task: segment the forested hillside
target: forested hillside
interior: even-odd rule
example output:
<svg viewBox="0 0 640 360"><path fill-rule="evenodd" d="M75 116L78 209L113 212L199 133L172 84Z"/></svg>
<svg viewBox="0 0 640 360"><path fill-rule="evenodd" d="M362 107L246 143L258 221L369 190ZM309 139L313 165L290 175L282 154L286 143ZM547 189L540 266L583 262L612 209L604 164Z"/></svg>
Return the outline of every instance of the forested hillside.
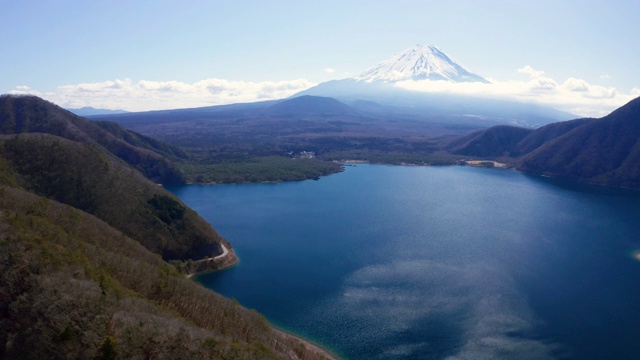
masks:
<svg viewBox="0 0 640 360"><path fill-rule="evenodd" d="M94 122L78 116L53 104L34 96L14 96L2 95L0 99L0 134L45 133L62 137L101 148L120 158L156 182L181 182L184 178L170 160L174 159L187 158L187 153L175 147L125 129L115 123L106 123Z"/></svg>
<svg viewBox="0 0 640 360"><path fill-rule="evenodd" d="M162 187L144 176L138 163L129 164L126 149L144 155L150 146L170 156L182 156L173 147L128 132L111 124L97 126L82 118L70 117L54 105L35 98L1 97L0 127L6 135L0 136L0 358L15 359L282 359L319 359L319 353L298 340L273 330L264 317L214 293L185 278L191 260L222 253L221 245L232 248L208 223ZM154 151L143 163L170 164L170 160ZM236 258L230 250L231 261Z"/></svg>
<svg viewBox="0 0 640 360"><path fill-rule="evenodd" d="M214 293L187 279L174 268L130 238L101 220L77 209L16 188L2 185L0 192L0 357L10 359L236 359L321 358L297 340L286 338L273 330L262 316Z"/></svg>
<svg viewBox="0 0 640 360"><path fill-rule="evenodd" d="M519 159L518 166L522 170L556 177L577 179L598 184L640 188L640 99L639 97L601 119L593 119L540 146L524 155Z"/></svg>
<svg viewBox="0 0 640 360"><path fill-rule="evenodd" d="M182 204L171 194L162 187L148 180L139 172L110 155L86 144L47 134L36 133L6 136L0 140L0 153L13 171L15 180L22 188L69 205L99 217L154 252L161 254L167 259L198 259L204 256L221 253L220 242L224 241L202 218Z"/></svg>
<svg viewBox="0 0 640 360"><path fill-rule="evenodd" d="M447 148L451 153L476 157L495 158L509 162L518 169L532 173L605 185L640 188L640 98L636 98L610 114L600 119L581 119L551 124L534 130L511 127L497 126L451 141Z"/></svg>

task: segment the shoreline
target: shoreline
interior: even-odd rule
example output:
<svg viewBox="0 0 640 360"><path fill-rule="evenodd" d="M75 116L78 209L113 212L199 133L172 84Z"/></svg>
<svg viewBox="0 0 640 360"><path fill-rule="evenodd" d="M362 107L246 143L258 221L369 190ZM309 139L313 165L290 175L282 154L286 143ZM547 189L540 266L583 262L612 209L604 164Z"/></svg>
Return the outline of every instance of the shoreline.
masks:
<svg viewBox="0 0 640 360"><path fill-rule="evenodd" d="M592 182L576 178L569 178L537 172L533 172L518 168L511 162L502 163L494 160L457 160L456 162L441 164L402 162L391 162L364 160L344 159L339 160L327 160L335 163L342 164L342 170L337 171L315 177L309 177L304 179L288 180L281 180L254 182L249 181L229 182L199 182L187 181L183 185L218 185L241 184L270 184L311 180L317 180L321 178L345 171L345 167L356 166L362 164L400 166L462 166L481 167L499 169L512 169L523 174L536 176L553 179L564 180L584 184L607 188L620 189L636 191L640 191L640 188L633 187ZM494 166L485 166L481 163L490 163Z"/></svg>
<svg viewBox="0 0 640 360"><path fill-rule="evenodd" d="M311 341L289 332L276 327L270 324L270 328L277 334L283 338L296 340L302 344L306 350L329 360L339 360L340 358L329 350ZM231 254L231 262L213 270L207 271L195 272L184 276L189 279L196 275L212 272L222 271L237 265L239 260L232 249L229 249L222 243L223 253L214 257L201 260L198 261L203 262L208 262L223 259ZM294 353L292 358L298 358Z"/></svg>
<svg viewBox="0 0 640 360"><path fill-rule="evenodd" d="M290 332L281 329L275 326L270 325L271 329L277 334L284 338L297 340L304 346L307 351L310 351L318 355L330 360L338 360L342 358L333 353L329 350L309 340L303 338Z"/></svg>
<svg viewBox="0 0 640 360"><path fill-rule="evenodd" d="M191 273L186 274L185 278L189 279L196 275L202 274L210 272L221 271L232 267L238 264L239 260L235 253L233 249L228 249L222 242L221 245L223 253L214 257L212 257L200 260L194 262L194 264L200 264L218 261L222 262L220 267L198 271L197 270ZM230 259L225 259L228 257Z"/></svg>

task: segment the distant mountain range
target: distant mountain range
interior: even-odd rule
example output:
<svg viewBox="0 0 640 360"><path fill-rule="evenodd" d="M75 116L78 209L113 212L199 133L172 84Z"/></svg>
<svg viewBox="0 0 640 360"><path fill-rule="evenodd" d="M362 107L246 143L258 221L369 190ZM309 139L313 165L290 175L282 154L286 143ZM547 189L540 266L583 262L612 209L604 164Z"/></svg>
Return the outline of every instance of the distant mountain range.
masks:
<svg viewBox="0 0 640 360"><path fill-rule="evenodd" d="M545 106L500 98L407 90L397 85L402 82L421 81L440 81L463 84L476 83L490 83L487 79L465 68L436 46L416 45L375 65L352 78L325 82L293 95L289 99L306 96L321 98L332 98L350 107L349 111L343 106L341 111L343 115L394 120L420 121L425 123L474 127L487 127L500 124L529 127L533 128L555 122L573 119L577 116ZM320 113L330 113L336 110L336 103L317 99L312 101L308 97L303 107L301 103L287 115L285 111L291 104L279 109L277 104L288 99L195 108L127 113L94 109L73 109L80 114L96 119L111 119L118 122L134 118L136 125L164 122L189 121L196 118L201 119L232 117L284 116L301 115L316 115ZM327 109L320 108L327 105Z"/></svg>
<svg viewBox="0 0 640 360"><path fill-rule="evenodd" d="M286 99L245 104L238 104L201 108L96 116L91 118L113 121L148 135L179 145L207 150L218 159L248 159L256 156L289 154L304 151L313 151L319 159L330 160L354 158L384 162L447 163L451 158L435 161L431 155L441 149L458 156L506 158L521 170L603 184L637 187L634 170L625 165L633 161L632 139L627 135L636 133L612 120L633 102L602 119L578 119L573 115L544 106L501 99L411 91L395 86L402 81L443 81L464 84L472 82L487 83L486 79L463 67L437 47L416 45L376 65L352 78L325 82ZM616 132L624 141L613 144L596 141L600 135L586 135L597 131ZM458 137L443 148L442 138ZM620 160L627 149L632 160ZM588 160L577 154L592 153ZM457 137L478 130L473 134Z"/></svg>
<svg viewBox="0 0 640 360"><path fill-rule="evenodd" d="M640 97L600 119L580 119L552 124L534 130L505 126L498 126L473 133L450 142L447 147L450 152L462 155L500 159L506 159L522 171L555 177L569 179L598 184L636 188L640 188Z"/></svg>
<svg viewBox="0 0 640 360"><path fill-rule="evenodd" d="M325 115L360 116L360 114L353 108L335 99L327 97L301 96L272 104L262 110L260 113L267 115L294 116L317 115Z"/></svg>
<svg viewBox="0 0 640 360"><path fill-rule="evenodd" d="M247 104L239 104L202 108L95 116L91 119L112 121L133 130L169 143L187 148L204 156L214 156L219 161L245 159L257 156L283 156L304 151L312 151L323 160L333 159L320 156L339 151L348 158L355 156L341 151L364 151L413 153L435 148L433 137L459 135L501 123L478 118L470 125L467 118L454 116L440 117L434 122L403 115L380 115L389 108L372 101L362 101L349 105L334 98L305 95L281 100Z"/></svg>
<svg viewBox="0 0 640 360"><path fill-rule="evenodd" d="M102 115L117 114L127 113L127 111L118 109L114 110L106 109L102 109L90 107L84 107L80 108L67 108L67 110L77 115L82 116Z"/></svg>
<svg viewBox="0 0 640 360"><path fill-rule="evenodd" d="M489 83L489 81L465 68L435 46L416 45L392 57L351 78L325 82L296 94L291 97L308 95L328 97L332 97L352 106L363 114L377 116L411 117L436 122L449 117L465 118L467 123L471 125L488 121L496 123L533 127L576 118L577 116L545 106L505 99L453 94L413 91L397 86L402 81L443 81L455 83L468 83L472 82ZM374 109L359 106L364 102L375 102L378 106Z"/></svg>

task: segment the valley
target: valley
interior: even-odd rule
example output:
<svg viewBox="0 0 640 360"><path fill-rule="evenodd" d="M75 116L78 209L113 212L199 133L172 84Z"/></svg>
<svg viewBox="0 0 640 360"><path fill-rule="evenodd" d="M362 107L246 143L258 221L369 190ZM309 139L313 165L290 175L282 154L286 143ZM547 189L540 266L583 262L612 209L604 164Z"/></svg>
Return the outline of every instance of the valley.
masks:
<svg viewBox="0 0 640 360"><path fill-rule="evenodd" d="M188 151L193 157L187 161L176 161L191 182L249 182L298 180L326 175L340 170L340 166L333 161L360 160L373 162L398 163L407 162L425 164L435 163L450 164L455 162L456 156L439 151L442 141L453 136L464 134L483 126L462 122L457 125L454 118L448 123L427 120L423 121L362 115L356 110L337 100L324 97L303 96L271 104L265 104L256 109L248 109L249 105L238 105L232 109L195 109L168 111L157 113L135 113L112 116L94 116L94 120L115 122L130 129L161 140ZM304 158L303 154L314 154Z"/></svg>
<svg viewBox="0 0 640 360"><path fill-rule="evenodd" d="M272 182L311 179L341 171L340 164L346 161L358 161L387 164L444 165L458 164L462 160L494 160L525 171L586 181L633 187L638 187L637 179L610 182L604 178L586 178L577 172L565 173L547 171L543 163L533 164L525 155L563 132L567 132L587 121L570 114L539 105L496 98L413 91L402 88L403 81L444 81L454 84L490 82L466 69L435 47L416 45L352 78L323 83L285 99L208 107L132 113L93 115L91 119L101 122L113 122L150 137L159 139L189 153L188 157L173 158L188 183ZM514 152L511 148L521 140L528 144ZM540 135L522 140L530 132ZM609 166L619 166L615 159Z"/></svg>
<svg viewBox="0 0 640 360"><path fill-rule="evenodd" d="M458 115L424 115L409 119L401 117L362 114L350 106L332 98L304 95L281 101L257 104L239 104L230 108L222 107L165 111L157 113L137 113L97 116L94 120L115 122L151 137L155 137L186 151L192 156L174 161L191 183L266 182L311 179L341 171L340 164L346 161L356 161L387 164L454 165L463 160L479 161L486 160L497 161L523 171L595 183L636 188L640 187L640 179L634 169L638 135L638 98L603 119L578 119L553 123L536 128L500 125L497 119L490 120ZM588 141L589 147L575 160L577 142ZM588 175L584 169L597 163ZM616 133L601 137L603 131ZM614 148L615 152L604 150Z"/></svg>

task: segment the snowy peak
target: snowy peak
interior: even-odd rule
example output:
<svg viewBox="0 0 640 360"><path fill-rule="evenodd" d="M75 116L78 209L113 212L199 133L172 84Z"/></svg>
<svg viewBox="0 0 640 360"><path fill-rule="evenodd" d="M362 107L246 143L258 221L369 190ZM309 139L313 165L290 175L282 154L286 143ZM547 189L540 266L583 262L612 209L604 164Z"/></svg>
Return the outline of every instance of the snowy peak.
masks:
<svg viewBox="0 0 640 360"><path fill-rule="evenodd" d="M378 64L355 77L356 81L393 81L391 82L406 80L442 80L456 82L479 82L488 83L488 81L480 76L472 73L456 62L435 46L426 46L418 44Z"/></svg>

